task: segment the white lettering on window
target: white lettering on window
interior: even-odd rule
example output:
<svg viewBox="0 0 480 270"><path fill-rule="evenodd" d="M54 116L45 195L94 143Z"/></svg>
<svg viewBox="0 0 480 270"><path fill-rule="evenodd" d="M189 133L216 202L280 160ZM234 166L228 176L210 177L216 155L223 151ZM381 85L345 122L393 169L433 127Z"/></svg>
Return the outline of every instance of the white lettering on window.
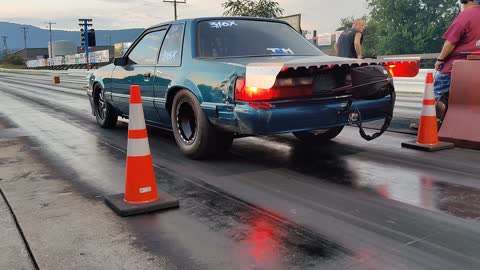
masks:
<svg viewBox="0 0 480 270"><path fill-rule="evenodd" d="M161 58L162 62L167 62L171 61L175 59L178 53L177 49L172 51L165 51L161 53Z"/></svg>
<svg viewBox="0 0 480 270"><path fill-rule="evenodd" d="M238 26L235 21L220 21L216 22L209 22L211 28L214 28L218 29L226 27Z"/></svg>

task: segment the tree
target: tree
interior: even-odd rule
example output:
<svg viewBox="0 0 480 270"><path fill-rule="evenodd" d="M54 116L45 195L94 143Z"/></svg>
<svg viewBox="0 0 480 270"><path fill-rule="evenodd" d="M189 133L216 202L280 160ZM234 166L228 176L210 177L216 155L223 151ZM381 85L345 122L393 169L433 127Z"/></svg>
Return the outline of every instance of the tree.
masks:
<svg viewBox="0 0 480 270"><path fill-rule="evenodd" d="M278 17L282 15L284 10L280 7L279 3L272 0L257 0L259 1L251 0L228 0L221 5L225 9L224 14L226 16L244 16L255 17L274 18Z"/></svg>
<svg viewBox="0 0 480 270"><path fill-rule="evenodd" d="M340 19L340 27L335 30L337 31L344 31L349 29L352 28L355 18L352 16L348 17L345 17Z"/></svg>
<svg viewBox="0 0 480 270"><path fill-rule="evenodd" d="M305 37L310 34L313 33L309 30L302 30L301 33L301 35Z"/></svg>
<svg viewBox="0 0 480 270"><path fill-rule="evenodd" d="M376 28L375 38L371 45L375 46L376 53L382 55L401 54L424 53L439 52L443 44L442 36L454 18L460 10L457 0L404 0L400 1L384 0L366 0L371 11L367 27L368 35L372 35L369 30L372 26Z"/></svg>
<svg viewBox="0 0 480 270"><path fill-rule="evenodd" d="M364 38L362 48L363 46L363 55L366 57L371 57L375 56L382 55L379 50L378 45L380 37L378 33L380 28L378 24L377 23L372 21L368 21L368 24L364 32Z"/></svg>
<svg viewBox="0 0 480 270"><path fill-rule="evenodd" d="M25 60L19 56L15 55L10 55L3 61L6 63L14 65L23 65L25 62Z"/></svg>

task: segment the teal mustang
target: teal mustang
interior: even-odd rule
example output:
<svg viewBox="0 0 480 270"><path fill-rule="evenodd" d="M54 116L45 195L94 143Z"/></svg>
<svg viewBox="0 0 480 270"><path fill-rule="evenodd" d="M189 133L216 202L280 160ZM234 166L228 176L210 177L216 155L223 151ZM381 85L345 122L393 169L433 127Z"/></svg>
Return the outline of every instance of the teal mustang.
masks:
<svg viewBox="0 0 480 270"><path fill-rule="evenodd" d="M88 94L92 109L99 125L104 128L114 128L119 116L129 118L129 87L138 84L141 88L146 124L173 131L176 142L183 153L194 159L204 158L228 150L235 137L287 133L291 132L302 141L309 143L322 142L336 137L346 125L358 118L365 122L384 118L392 109L394 96L386 94L372 98L356 95L353 71L364 66L381 67L385 77L383 81L393 93L393 85L384 63L327 56L310 43L285 22L271 19L222 17L184 20L165 23L148 28L134 42L122 58L115 58L114 63L97 70L89 77Z"/></svg>

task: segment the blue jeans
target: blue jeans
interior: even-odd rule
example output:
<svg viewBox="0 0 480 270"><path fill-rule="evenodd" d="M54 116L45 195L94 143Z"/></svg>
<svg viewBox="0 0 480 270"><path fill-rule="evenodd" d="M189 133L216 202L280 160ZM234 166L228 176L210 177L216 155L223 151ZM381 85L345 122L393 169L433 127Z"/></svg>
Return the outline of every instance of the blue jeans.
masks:
<svg viewBox="0 0 480 270"><path fill-rule="evenodd" d="M444 74L438 71L435 77L434 84L435 99L438 100L438 98L444 94L449 93L450 86L451 80L451 75L447 74Z"/></svg>

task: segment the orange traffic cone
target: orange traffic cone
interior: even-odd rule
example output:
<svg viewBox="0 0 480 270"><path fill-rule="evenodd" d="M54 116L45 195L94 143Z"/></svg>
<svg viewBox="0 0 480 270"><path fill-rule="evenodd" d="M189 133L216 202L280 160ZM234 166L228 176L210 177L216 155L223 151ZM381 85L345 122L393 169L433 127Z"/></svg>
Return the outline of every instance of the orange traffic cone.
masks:
<svg viewBox="0 0 480 270"><path fill-rule="evenodd" d="M127 154L125 185L125 193L107 196L105 198L106 203L110 207L120 216L127 216L167 209L179 207L179 201L164 193L159 194L156 185L154 173L152 157L150 151L140 91L139 85L132 85L130 89L130 101Z"/></svg>
<svg viewBox="0 0 480 270"><path fill-rule="evenodd" d="M402 147L410 148L419 150L432 151L437 151L452 148L455 146L452 143L440 142L438 138L438 132L436 112L436 103L434 93L434 77L432 72L428 72L426 79L426 84L424 96L422 109L420 118L417 141L412 142L408 142L402 143Z"/></svg>

